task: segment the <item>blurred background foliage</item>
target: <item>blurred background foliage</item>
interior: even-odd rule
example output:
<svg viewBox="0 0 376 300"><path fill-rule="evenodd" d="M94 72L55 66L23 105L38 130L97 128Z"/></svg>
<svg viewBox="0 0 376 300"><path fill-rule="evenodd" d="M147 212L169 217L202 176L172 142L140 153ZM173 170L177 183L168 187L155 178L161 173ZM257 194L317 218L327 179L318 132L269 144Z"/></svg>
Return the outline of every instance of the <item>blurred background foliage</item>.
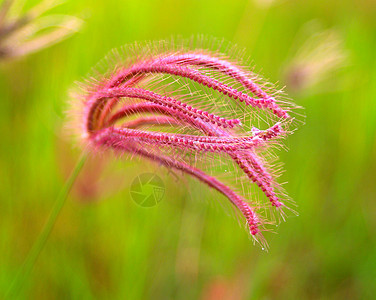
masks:
<svg viewBox="0 0 376 300"><path fill-rule="evenodd" d="M0 294L6 291L42 229L56 197L81 152L64 128L69 89L79 80L112 48L136 41L163 39L178 35L185 37L201 34L223 38L245 48L256 66L255 71L284 87L296 103L305 107L306 124L288 139L289 152L280 152L281 159L286 165L283 180L288 181L286 188L298 205L299 217L292 217L278 227L277 234L267 234L270 250L266 252L249 240L246 232L215 203L218 196L193 180L176 178L160 171L166 186L165 199L152 209L139 208L129 197L129 187L134 177L153 166L121 160L90 158L82 171L49 239L21 293L22 297L32 299L285 299L372 299L376 293L376 101L376 2L372 0L351 1L345 0L317 1L284 0L180 1L166 0L152 1L83 0L67 2L50 10L52 14L74 16L85 21L82 29L67 40L20 59L1 60L0 64ZM22 10L27 11L37 1L26 1Z"/></svg>

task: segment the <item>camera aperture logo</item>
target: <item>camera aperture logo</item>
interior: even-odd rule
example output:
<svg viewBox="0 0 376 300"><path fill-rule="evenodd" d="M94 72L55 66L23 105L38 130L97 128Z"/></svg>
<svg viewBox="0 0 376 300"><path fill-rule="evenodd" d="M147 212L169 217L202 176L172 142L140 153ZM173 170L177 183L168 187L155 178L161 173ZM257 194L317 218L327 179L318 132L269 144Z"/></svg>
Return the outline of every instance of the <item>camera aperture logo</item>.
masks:
<svg viewBox="0 0 376 300"><path fill-rule="evenodd" d="M161 178L157 175L153 173L144 173L137 176L133 181L131 185L130 192L132 198L139 206L144 207L152 207L156 205L163 199L165 192L165 187L163 182Z"/></svg>

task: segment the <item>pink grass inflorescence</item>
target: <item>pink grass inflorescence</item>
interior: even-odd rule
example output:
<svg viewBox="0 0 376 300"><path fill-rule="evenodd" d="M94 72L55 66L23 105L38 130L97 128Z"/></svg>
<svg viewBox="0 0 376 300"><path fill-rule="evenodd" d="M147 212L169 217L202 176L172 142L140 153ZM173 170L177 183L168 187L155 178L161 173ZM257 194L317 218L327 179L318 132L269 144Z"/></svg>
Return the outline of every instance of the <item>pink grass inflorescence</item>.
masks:
<svg viewBox="0 0 376 300"><path fill-rule="evenodd" d="M251 71L246 67L247 63L240 59L233 48L223 52L223 44L218 43L209 50L199 41L182 42L159 42L154 44L130 46L121 53L115 52L104 61L107 71L90 76L90 83L84 85L79 120L82 138L88 147L95 151L110 148L121 154L128 154L131 158L139 157L192 176L225 196L241 214L245 219L249 232L255 240L266 245L260 231L266 230L266 225L276 223L273 212L284 218L286 205L286 201L290 201L280 184L276 180L280 172L273 163L276 158L273 150L281 146L284 138L293 131L292 127L296 120L295 106L281 96L281 92L264 83ZM265 196L249 191L254 186L258 187ZM220 171L223 164L232 171Z"/></svg>

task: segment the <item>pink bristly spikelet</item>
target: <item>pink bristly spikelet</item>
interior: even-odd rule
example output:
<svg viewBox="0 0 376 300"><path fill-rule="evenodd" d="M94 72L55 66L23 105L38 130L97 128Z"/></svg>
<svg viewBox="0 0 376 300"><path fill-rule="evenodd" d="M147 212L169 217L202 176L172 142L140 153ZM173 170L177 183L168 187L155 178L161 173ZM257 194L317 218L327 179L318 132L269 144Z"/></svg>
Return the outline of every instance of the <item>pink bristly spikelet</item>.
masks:
<svg viewBox="0 0 376 300"><path fill-rule="evenodd" d="M285 202L289 199L275 179L280 175L271 165L275 157L272 150L281 145L283 139L292 132L291 126L295 123L294 112L295 106L280 96L281 92L271 89L246 67L247 63L233 55L222 52L223 44L218 43L209 50L201 40L186 42L160 42L153 44L129 46L123 50L124 54L114 53L104 63L108 70L90 77L91 84L84 86L79 120L82 138L90 149L97 150L110 148L121 154L129 154L130 158L139 157L192 176L225 196L241 214L245 219L249 232L255 240L266 245L261 233L266 224L272 224L269 211L275 211L284 218L283 208L287 207ZM250 193L250 186L256 186L265 195L261 197ZM220 167L225 165L233 171L224 174ZM226 52L233 53L234 49Z"/></svg>

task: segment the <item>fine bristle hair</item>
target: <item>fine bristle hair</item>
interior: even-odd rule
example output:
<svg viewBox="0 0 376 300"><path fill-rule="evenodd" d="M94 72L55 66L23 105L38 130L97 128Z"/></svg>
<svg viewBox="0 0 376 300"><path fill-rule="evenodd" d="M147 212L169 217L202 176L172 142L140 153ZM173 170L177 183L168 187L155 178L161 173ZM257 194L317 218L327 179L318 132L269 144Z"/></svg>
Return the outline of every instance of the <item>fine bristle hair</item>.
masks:
<svg viewBox="0 0 376 300"><path fill-rule="evenodd" d="M277 180L281 173L281 166L277 162L276 150L285 148L284 139L294 132L302 118L296 110L300 109L288 99L281 90L264 81L252 71L242 51L221 40L199 37L190 39L174 39L155 42L135 43L113 51L94 68L84 83L80 83L79 105L72 109L76 122L73 127L79 130L79 136L87 149L98 153L110 147L116 153L129 159L140 158L191 176L225 196L241 215L252 238L266 248L267 244L261 232L283 219L293 203Z"/></svg>

